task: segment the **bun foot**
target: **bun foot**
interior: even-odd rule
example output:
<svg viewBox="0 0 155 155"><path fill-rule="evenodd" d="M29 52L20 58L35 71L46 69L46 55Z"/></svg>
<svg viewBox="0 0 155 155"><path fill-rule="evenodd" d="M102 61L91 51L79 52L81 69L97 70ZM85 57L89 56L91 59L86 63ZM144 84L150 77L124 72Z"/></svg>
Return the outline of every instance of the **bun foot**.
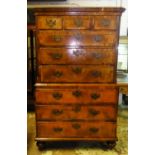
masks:
<svg viewBox="0 0 155 155"><path fill-rule="evenodd" d="M109 149L113 149L116 145L116 141L108 141L101 144L103 148L103 149L108 150Z"/></svg>
<svg viewBox="0 0 155 155"><path fill-rule="evenodd" d="M45 143L43 142L37 142L37 145L39 150L43 150L45 147Z"/></svg>

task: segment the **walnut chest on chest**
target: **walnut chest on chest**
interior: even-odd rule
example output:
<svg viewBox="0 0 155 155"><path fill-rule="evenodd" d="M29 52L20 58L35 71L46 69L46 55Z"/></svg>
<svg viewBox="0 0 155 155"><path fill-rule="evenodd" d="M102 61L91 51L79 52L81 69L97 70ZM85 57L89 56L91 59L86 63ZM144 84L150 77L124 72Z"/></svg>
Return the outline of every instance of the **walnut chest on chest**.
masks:
<svg viewBox="0 0 155 155"><path fill-rule="evenodd" d="M35 94L36 102L36 139L40 148L43 141L88 140L95 140L113 142L117 140L116 130L117 128L117 113L118 91L116 84L117 51L119 35L120 19L121 15L124 10L123 8L46 8L37 10L35 15L36 19L36 38L37 60L37 74Z"/></svg>

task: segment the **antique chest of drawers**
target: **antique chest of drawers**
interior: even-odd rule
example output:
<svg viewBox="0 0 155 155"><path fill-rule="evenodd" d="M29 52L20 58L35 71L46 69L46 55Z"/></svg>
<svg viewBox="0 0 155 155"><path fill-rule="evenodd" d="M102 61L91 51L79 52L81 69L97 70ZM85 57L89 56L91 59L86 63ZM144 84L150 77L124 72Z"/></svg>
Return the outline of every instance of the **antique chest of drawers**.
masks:
<svg viewBox="0 0 155 155"><path fill-rule="evenodd" d="M36 36L37 58L37 76L35 88L36 108L36 138L38 146L41 148L46 141L85 140L96 140L109 142L109 145L114 145L117 138L116 130L117 128L117 112L118 90L116 83L117 51L119 35L120 19L121 15L124 10L123 8L49 8L39 9L35 12L36 23Z"/></svg>

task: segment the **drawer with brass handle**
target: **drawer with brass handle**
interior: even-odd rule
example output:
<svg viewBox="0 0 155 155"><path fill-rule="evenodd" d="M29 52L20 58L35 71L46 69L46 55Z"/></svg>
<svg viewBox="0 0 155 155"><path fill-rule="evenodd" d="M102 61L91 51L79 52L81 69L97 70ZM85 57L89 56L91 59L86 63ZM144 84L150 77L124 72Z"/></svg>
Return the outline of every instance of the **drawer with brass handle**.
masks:
<svg viewBox="0 0 155 155"><path fill-rule="evenodd" d="M96 103L101 104L105 103L108 104L117 104L118 96L118 88L115 86L106 86L103 84L84 84L86 85L78 84L69 84L71 85L65 84L53 84L53 85L46 87L37 88L36 91L35 96L36 100L36 104L42 104L44 105L56 103L66 104L92 104Z"/></svg>
<svg viewBox="0 0 155 155"><path fill-rule="evenodd" d="M38 122L37 120L37 135L41 138L73 138L77 137L82 138L88 138L86 137L93 138L116 138L116 123L114 122L105 122L101 121L93 122L64 122L62 123L61 121L53 122ZM79 131L80 129L80 133Z"/></svg>
<svg viewBox="0 0 155 155"><path fill-rule="evenodd" d="M99 29L97 30L101 29L99 30L103 29L116 30L118 28L119 18L118 16L96 16L94 19L94 29Z"/></svg>
<svg viewBox="0 0 155 155"><path fill-rule="evenodd" d="M41 82L57 82L67 83L65 82L72 83L74 82L79 83L81 82L90 83L94 82L99 83L113 83L115 79L114 78L114 66L106 66L102 65L98 66L92 65L64 65L66 66L60 65L43 65L45 66L40 66L39 71L39 72L41 76Z"/></svg>
<svg viewBox="0 0 155 155"><path fill-rule="evenodd" d="M62 17L58 16L37 16L36 19L36 25L38 29L62 29Z"/></svg>
<svg viewBox="0 0 155 155"><path fill-rule="evenodd" d="M91 20L90 16L65 16L64 19L64 29L90 29L91 24Z"/></svg>
<svg viewBox="0 0 155 155"><path fill-rule="evenodd" d="M67 121L76 120L84 120L88 121L90 120L111 121L116 121L116 107L112 105L104 105L104 102L103 105L88 105L90 106L82 105L44 105L36 106L36 112L37 120L40 121L53 121L51 120L58 121L63 120Z"/></svg>
<svg viewBox="0 0 155 155"><path fill-rule="evenodd" d="M78 46L91 47L99 46L100 47L115 47L116 43L116 32L114 31L91 31L87 30L71 31L67 30L61 31L45 30L41 30L37 32L39 46L53 46L57 47L62 46L70 47L74 47L74 48Z"/></svg>
<svg viewBox="0 0 155 155"><path fill-rule="evenodd" d="M71 49L73 48L40 48L38 51L38 63L41 64L82 64L80 65L85 64L108 64L113 65L117 62L115 62L116 51L113 49L101 49L91 48L93 49L87 48L81 49L77 48Z"/></svg>

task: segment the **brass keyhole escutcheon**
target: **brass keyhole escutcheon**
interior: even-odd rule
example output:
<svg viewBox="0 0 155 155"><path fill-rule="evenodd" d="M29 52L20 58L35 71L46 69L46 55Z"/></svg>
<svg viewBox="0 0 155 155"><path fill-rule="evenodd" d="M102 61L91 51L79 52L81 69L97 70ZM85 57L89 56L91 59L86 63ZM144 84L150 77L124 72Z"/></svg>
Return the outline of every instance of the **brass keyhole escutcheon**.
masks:
<svg viewBox="0 0 155 155"><path fill-rule="evenodd" d="M76 19L75 18L74 22L77 27L80 27L84 24L83 23L82 19L78 19L80 18Z"/></svg>

